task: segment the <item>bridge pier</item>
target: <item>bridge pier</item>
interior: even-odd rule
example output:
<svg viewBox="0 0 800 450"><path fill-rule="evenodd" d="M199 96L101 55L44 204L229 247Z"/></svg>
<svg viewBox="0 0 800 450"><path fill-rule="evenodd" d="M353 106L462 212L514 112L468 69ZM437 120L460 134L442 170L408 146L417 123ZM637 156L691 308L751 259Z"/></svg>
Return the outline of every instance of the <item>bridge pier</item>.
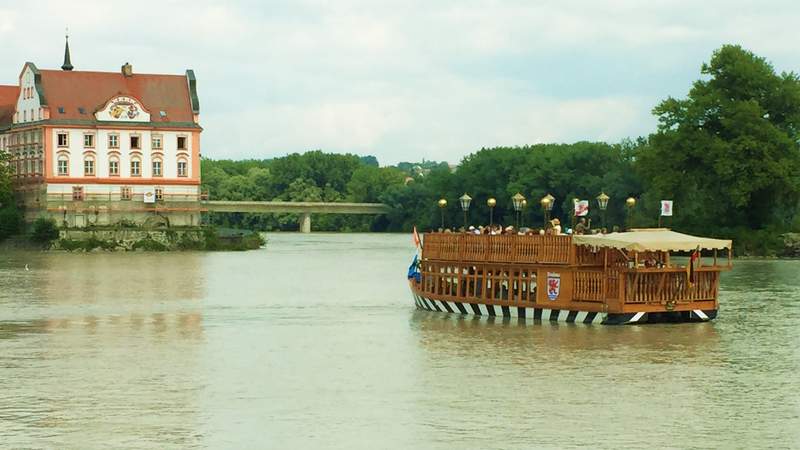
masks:
<svg viewBox="0 0 800 450"><path fill-rule="evenodd" d="M303 213L300 218L300 232L303 233L310 233L311 231L311 213Z"/></svg>

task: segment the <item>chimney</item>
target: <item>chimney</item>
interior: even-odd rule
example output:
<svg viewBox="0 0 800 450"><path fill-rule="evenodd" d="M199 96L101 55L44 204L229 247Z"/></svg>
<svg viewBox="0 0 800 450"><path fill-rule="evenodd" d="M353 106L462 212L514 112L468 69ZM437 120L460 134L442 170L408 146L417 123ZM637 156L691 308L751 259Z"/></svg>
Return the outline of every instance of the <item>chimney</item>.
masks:
<svg viewBox="0 0 800 450"><path fill-rule="evenodd" d="M122 74L126 77L132 77L133 75L132 67L127 61L122 67L121 65L121 70Z"/></svg>

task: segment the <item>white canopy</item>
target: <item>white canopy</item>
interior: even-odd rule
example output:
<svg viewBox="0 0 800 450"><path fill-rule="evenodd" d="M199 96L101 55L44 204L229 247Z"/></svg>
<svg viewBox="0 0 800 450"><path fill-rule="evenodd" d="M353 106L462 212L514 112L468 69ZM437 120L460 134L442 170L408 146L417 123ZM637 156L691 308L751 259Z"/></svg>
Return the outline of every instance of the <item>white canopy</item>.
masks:
<svg viewBox="0 0 800 450"><path fill-rule="evenodd" d="M573 236L573 242L578 245L615 248L636 251L689 251L697 249L722 249L731 248L732 240L724 240L691 236L662 228L652 229L635 229L629 232L614 233L603 235L577 235Z"/></svg>

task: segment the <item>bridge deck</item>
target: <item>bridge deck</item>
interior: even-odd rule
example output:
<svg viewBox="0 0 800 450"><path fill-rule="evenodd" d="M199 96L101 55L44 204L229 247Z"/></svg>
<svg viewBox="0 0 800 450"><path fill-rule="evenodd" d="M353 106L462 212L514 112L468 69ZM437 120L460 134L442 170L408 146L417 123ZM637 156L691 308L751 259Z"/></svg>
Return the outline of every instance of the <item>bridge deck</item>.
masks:
<svg viewBox="0 0 800 450"><path fill-rule="evenodd" d="M218 212L268 213L331 214L387 214L390 209L388 205L377 203L344 203L322 202L270 202L248 201L202 201L203 206L209 211Z"/></svg>

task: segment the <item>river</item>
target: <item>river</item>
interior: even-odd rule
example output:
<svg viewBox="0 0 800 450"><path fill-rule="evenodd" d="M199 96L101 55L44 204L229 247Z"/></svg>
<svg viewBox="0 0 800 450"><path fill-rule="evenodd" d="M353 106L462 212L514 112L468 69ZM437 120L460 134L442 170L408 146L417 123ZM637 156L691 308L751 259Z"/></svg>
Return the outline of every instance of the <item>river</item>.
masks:
<svg viewBox="0 0 800 450"><path fill-rule="evenodd" d="M266 249L241 253L49 253L4 251L0 256L0 448L232 448L452 449L681 447L686 448L723 448L800 447L800 261L737 261L721 282L721 315L712 323L629 326L535 323L457 316L414 310L404 275L413 253L409 235L355 234L271 234Z"/></svg>

